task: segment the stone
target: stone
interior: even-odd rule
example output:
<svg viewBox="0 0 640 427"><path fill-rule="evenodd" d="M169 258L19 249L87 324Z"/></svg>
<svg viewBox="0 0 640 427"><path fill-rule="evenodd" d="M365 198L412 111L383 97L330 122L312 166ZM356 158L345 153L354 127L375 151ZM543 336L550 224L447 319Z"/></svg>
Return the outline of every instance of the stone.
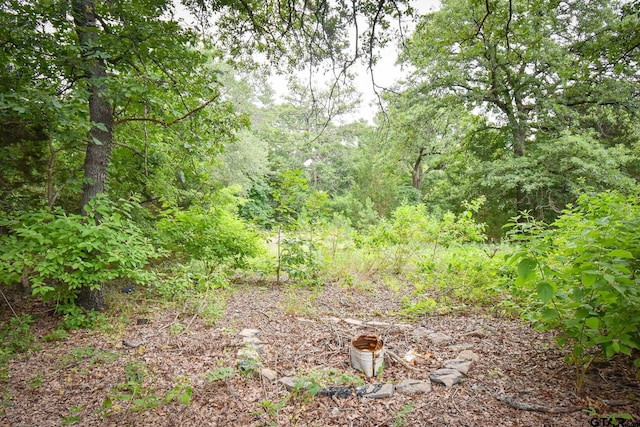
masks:
<svg viewBox="0 0 640 427"><path fill-rule="evenodd" d="M303 382L298 378L294 377L283 377L278 380L278 383L283 384L288 391L302 390L313 385L309 381Z"/></svg>
<svg viewBox="0 0 640 427"><path fill-rule="evenodd" d="M435 371L430 374L430 381L443 384L448 388L461 381L464 379L464 375L458 371L454 369L448 368L442 368Z"/></svg>
<svg viewBox="0 0 640 427"><path fill-rule="evenodd" d="M404 380L399 384L395 386L395 389L401 392L408 394L424 394L428 393L432 391L431 384L429 381L414 380L409 378Z"/></svg>
<svg viewBox="0 0 640 427"><path fill-rule="evenodd" d="M258 351L255 347L251 345L247 345L239 350L237 354L237 363L238 369L246 373L253 373L257 371L260 367L261 363L260 358Z"/></svg>
<svg viewBox="0 0 640 427"><path fill-rule="evenodd" d="M482 329L478 329L471 331L464 334L462 335L464 336L471 337L484 338L487 336L486 332Z"/></svg>
<svg viewBox="0 0 640 427"><path fill-rule="evenodd" d="M354 319L346 318L347 319L343 319L345 323L355 326L364 326L364 324L362 321Z"/></svg>
<svg viewBox="0 0 640 427"><path fill-rule="evenodd" d="M326 322L334 323L338 323L342 320L340 318L332 316L327 316L329 317L323 317L322 320Z"/></svg>
<svg viewBox="0 0 640 427"><path fill-rule="evenodd" d="M465 350L461 352L460 352L456 359L460 359L473 361L475 363L479 362L480 356L474 352L470 350Z"/></svg>
<svg viewBox="0 0 640 427"><path fill-rule="evenodd" d="M448 342L453 340L454 339L450 336L439 332L433 332L427 335L427 337L435 344L439 344Z"/></svg>
<svg viewBox="0 0 640 427"><path fill-rule="evenodd" d="M278 380L278 383L283 384L287 390L292 391L296 386L296 378L292 377L283 377Z"/></svg>
<svg viewBox="0 0 640 427"><path fill-rule="evenodd" d="M143 345L144 343L144 341L140 340L131 340L123 339L123 345L125 345L127 347L133 348L137 348Z"/></svg>
<svg viewBox="0 0 640 427"><path fill-rule="evenodd" d="M248 344L253 344L257 345L259 344L263 344L263 341L262 341L258 338L255 336L252 336L248 337L243 337L243 343Z"/></svg>
<svg viewBox="0 0 640 427"><path fill-rule="evenodd" d="M259 374L266 380L271 382L275 381L278 377L278 376L277 372L269 368L262 368L259 370Z"/></svg>
<svg viewBox="0 0 640 427"><path fill-rule="evenodd" d="M424 338L429 336L427 335L434 333L434 331L432 330L427 329L423 327L418 327L414 329L413 334L414 337L419 339L420 338Z"/></svg>
<svg viewBox="0 0 640 427"><path fill-rule="evenodd" d="M445 368L449 368L454 369L458 371L463 374L467 374L471 367L473 362L471 360L459 359L448 360L444 361L443 365Z"/></svg>
<svg viewBox="0 0 640 427"><path fill-rule="evenodd" d="M377 384L373 384L362 386L356 388L356 394L360 397L364 397L374 399L389 398L393 396L394 388L394 384L385 384L379 383Z"/></svg>
<svg viewBox="0 0 640 427"><path fill-rule="evenodd" d="M345 398L350 397L353 393L354 389L350 387L340 386L330 386L322 389L317 393L320 395L334 397Z"/></svg>
<svg viewBox="0 0 640 427"><path fill-rule="evenodd" d="M386 322L376 321L368 321L370 322L366 322L366 326L377 327L387 327L391 326L391 324Z"/></svg>
<svg viewBox="0 0 640 427"><path fill-rule="evenodd" d="M467 343L460 343L458 344L452 344L447 346L447 348L452 350L455 351L459 351L471 349L473 348L473 344Z"/></svg>
<svg viewBox="0 0 640 427"><path fill-rule="evenodd" d="M297 317L296 320L300 321L298 322L309 323L315 323L315 321L313 320L300 317Z"/></svg>
<svg viewBox="0 0 640 427"><path fill-rule="evenodd" d="M238 333L239 336L244 337L257 337L260 333L260 331L253 329L245 328Z"/></svg>

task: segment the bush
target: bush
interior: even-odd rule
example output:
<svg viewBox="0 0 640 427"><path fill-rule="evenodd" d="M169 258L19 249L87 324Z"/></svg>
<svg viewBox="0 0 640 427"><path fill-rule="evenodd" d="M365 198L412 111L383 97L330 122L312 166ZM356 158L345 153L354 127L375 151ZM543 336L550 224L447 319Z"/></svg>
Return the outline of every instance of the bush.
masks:
<svg viewBox="0 0 640 427"><path fill-rule="evenodd" d="M567 360L576 366L578 394L582 394L586 372L593 361L600 356L608 358L620 353L631 356L631 350L640 348L640 245L640 204L637 197L625 197L615 192L605 192L594 196L584 195L579 198L575 207L570 207L548 227L527 217L521 217L511 233L512 239L521 245L510 261L517 266L517 277L513 291L521 295L528 292L534 295L533 299L523 299L522 313L539 328L557 330L559 345L569 345L570 353ZM635 360L636 365L640 367L640 360Z"/></svg>
<svg viewBox="0 0 640 427"><path fill-rule="evenodd" d="M175 208L170 209L165 212L162 219L158 223L159 237L161 244L176 255L189 260L196 260L204 262L207 272L210 276L219 267L223 265L236 268L243 265L247 258L257 255L261 247L259 235L248 223L240 219L236 213L240 199L232 195L229 190L224 190L218 195L219 199L211 203L211 207L193 206L186 210Z"/></svg>
<svg viewBox="0 0 640 427"><path fill-rule="evenodd" d="M0 256L0 282L7 284L30 283L32 295L41 295L44 300L55 300L62 304L72 303L81 287L98 288L104 283L117 278L127 278L137 282L146 281L151 275L142 268L157 254L150 242L131 219L132 211L139 206L133 202L121 201L117 205L107 199L95 199L88 205L87 216L66 213L59 209L44 209L27 212L15 218L0 218L0 226L6 227L9 233L0 237L0 246L5 248Z"/></svg>
<svg viewBox="0 0 640 427"><path fill-rule="evenodd" d="M473 213L477 211L484 201L483 198L470 203L465 203L466 210L459 215L448 212L440 220L428 214L425 205L404 205L396 209L392 214L392 219L384 221L368 230L368 237L360 239L360 244L379 252L382 257L388 259L395 273L400 273L413 256L424 251L430 246L434 257L438 246L448 247L452 245L468 242L480 242L485 240L484 229L484 224L476 223L473 218Z"/></svg>

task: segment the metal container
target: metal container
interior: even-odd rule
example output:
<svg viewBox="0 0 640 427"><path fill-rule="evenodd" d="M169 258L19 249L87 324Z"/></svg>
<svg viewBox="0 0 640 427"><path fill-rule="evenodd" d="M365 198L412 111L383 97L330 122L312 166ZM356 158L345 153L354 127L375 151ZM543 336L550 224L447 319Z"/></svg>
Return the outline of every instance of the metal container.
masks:
<svg viewBox="0 0 640 427"><path fill-rule="evenodd" d="M352 345L350 349L350 357L352 367L363 372L366 376L371 377L375 376L383 369L384 357L384 346L383 341L378 336L372 335L362 335L352 339Z"/></svg>

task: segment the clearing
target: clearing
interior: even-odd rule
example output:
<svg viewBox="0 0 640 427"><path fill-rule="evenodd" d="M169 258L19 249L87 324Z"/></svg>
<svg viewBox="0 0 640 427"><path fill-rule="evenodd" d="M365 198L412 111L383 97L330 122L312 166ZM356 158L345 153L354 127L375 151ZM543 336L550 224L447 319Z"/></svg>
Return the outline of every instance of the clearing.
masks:
<svg viewBox="0 0 640 427"><path fill-rule="evenodd" d="M225 301L214 321L177 304L150 301L141 291L123 295L113 290L109 296L118 300L108 318L108 325L94 330L73 331L64 340L40 343L40 348L9 362L9 377L2 384L2 414L0 424L13 426L106 425L195 426L481 426L606 425L603 420L594 425L594 414L627 413L640 422L640 387L627 357L592 367L587 383L587 399L580 401L574 395L574 373L554 344L552 333L536 331L518 321L481 312L412 318L398 316L402 295L381 284L353 287L331 284L315 289L237 284L233 290L219 291ZM245 328L258 329L261 343L260 362L279 376L292 376L312 384L399 383L407 378L429 381L429 374L467 348L479 356L463 381L448 388L434 382L430 393L408 394L398 391L386 398L311 396L304 387L291 391L278 381L271 381L258 374L242 374L237 367L238 352L246 347L238 333ZM366 378L349 365L350 340L357 335L375 333L383 339L386 348L403 359L410 350L416 359L410 364L393 357L385 359L385 370L375 378ZM32 302L25 308L15 299L14 308L35 313L34 334L39 337L51 333L59 319L49 314L50 306ZM10 310L3 304L3 320L10 318ZM380 322L376 327L356 322ZM538 405L525 409L524 404Z"/></svg>

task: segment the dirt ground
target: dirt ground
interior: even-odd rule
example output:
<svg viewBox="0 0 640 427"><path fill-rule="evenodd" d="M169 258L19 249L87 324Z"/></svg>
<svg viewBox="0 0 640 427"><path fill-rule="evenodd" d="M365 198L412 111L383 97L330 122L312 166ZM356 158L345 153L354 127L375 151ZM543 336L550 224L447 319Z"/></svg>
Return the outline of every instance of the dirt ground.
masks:
<svg viewBox="0 0 640 427"><path fill-rule="evenodd" d="M141 304L121 327L116 326L108 333L97 330L73 331L68 339L42 343L40 348L9 363L10 380L1 384L3 412L0 424L10 426L104 425L109 426L401 426L585 426L606 425L606 420L594 419L594 414L628 413L634 418L623 425L640 425L640 385L629 360L622 358L594 366L589 375L585 400L577 400L574 394L574 373L554 344L552 333L536 331L518 321L480 313L425 317L411 320L397 316L402 296L381 285L352 288L327 283L321 291L241 284L227 296L223 315L213 324L183 311L179 307L152 309L153 303ZM238 332L246 327L260 330L262 364L283 376L304 377L329 370L370 383L398 383L407 378L428 380L429 374L467 347L480 356L464 380L450 388L434 383L432 393L408 395L396 391L391 398L373 399L355 396L343 398L292 393L276 381L271 382L258 375L243 375L237 371L237 355L243 344ZM405 366L390 358L378 378L365 378L349 366L350 339L365 332L379 334L388 349L403 357L410 349L419 356L413 366ZM55 327L55 318L47 314L48 306L31 303L38 320L32 325L35 335L42 337ZM450 342L436 343L415 332L419 327L451 336ZM538 411L518 409L500 399L502 395L518 403L539 405ZM387 326L367 327L349 324L344 319L386 322ZM190 404L184 405L177 396L188 393L179 384L191 386ZM136 394L137 403L117 396ZM143 295L124 296L136 304ZM161 401L170 394L177 389L176 396L167 403Z"/></svg>

